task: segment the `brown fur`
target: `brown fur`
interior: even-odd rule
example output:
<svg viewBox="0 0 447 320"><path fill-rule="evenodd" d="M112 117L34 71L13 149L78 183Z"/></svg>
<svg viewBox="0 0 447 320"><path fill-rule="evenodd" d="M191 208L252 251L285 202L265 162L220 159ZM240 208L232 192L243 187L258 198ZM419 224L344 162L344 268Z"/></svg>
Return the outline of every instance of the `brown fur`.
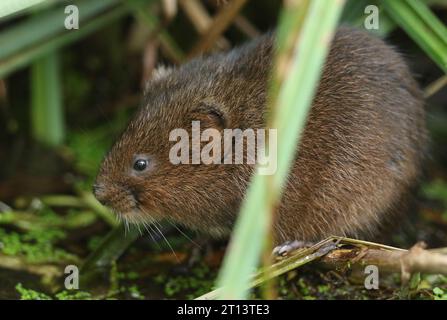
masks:
<svg viewBox="0 0 447 320"><path fill-rule="evenodd" d="M407 67L400 56L381 40L361 31L341 28L335 36L312 107L296 159L281 202L274 228L276 242L280 243L287 240L316 240L329 235L365 236L373 234L399 204L397 200L402 198L417 181L426 142L425 115L421 94ZM189 227L216 235L226 234L231 230L253 171L251 165L174 165L169 162L168 155L173 142L169 142L169 132L175 128L191 128L191 120L201 120L204 126L222 128L261 128L265 127L267 86L273 52L273 35L266 35L246 45L228 52L197 59L157 77L148 84L143 106L106 157L98 175L95 192L97 198L131 221L149 221L167 218ZM149 154L152 159L151 169L142 175L132 173L134 154Z"/></svg>

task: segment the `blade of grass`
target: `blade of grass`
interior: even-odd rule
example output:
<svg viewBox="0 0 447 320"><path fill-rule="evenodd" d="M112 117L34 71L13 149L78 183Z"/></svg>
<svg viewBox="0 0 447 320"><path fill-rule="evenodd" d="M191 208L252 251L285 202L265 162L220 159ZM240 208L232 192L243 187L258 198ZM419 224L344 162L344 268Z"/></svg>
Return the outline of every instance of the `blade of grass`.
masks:
<svg viewBox="0 0 447 320"><path fill-rule="evenodd" d="M14 71L29 64L34 60L40 57L44 56L50 52L74 42L91 33L105 26L115 20L123 16L129 12L129 9L125 6L119 6L89 21L85 22L82 27L74 32L65 32L17 53L5 59L0 61L0 78L4 77Z"/></svg>
<svg viewBox="0 0 447 320"><path fill-rule="evenodd" d="M31 116L31 120L32 134L35 139L45 144L52 146L60 145L63 141L65 136L60 79L60 74L58 52L53 52L35 62L32 67L31 72L31 91L32 95Z"/></svg>
<svg viewBox="0 0 447 320"><path fill-rule="evenodd" d="M447 72L447 29L431 11L426 4L420 1L412 0L402 0L384 1L382 0L382 4L390 16L397 24L403 28L406 32L426 53L444 72Z"/></svg>
<svg viewBox="0 0 447 320"><path fill-rule="evenodd" d="M357 22L364 14L365 7L369 5L373 1L367 0L348 0L345 5L340 20L343 23L353 24Z"/></svg>
<svg viewBox="0 0 447 320"><path fill-rule="evenodd" d="M108 224L113 227L117 226L119 224L117 220L110 210L105 207L99 203L97 199L94 197L92 193L80 190L78 190L78 192L83 202L86 206L90 208L102 219Z"/></svg>
<svg viewBox="0 0 447 320"><path fill-rule="evenodd" d="M35 5L13 13L6 16L0 18L0 23L5 23L9 21L11 21L17 18L18 17L35 14L49 10L60 4L60 0L45 0Z"/></svg>
<svg viewBox="0 0 447 320"><path fill-rule="evenodd" d="M424 97L427 98L428 98L435 94L443 88L447 86L447 75L443 75L443 76L434 81L427 86L424 90Z"/></svg>
<svg viewBox="0 0 447 320"><path fill-rule="evenodd" d="M0 3L0 18L9 15L23 10L38 4L47 0L2 0Z"/></svg>
<svg viewBox="0 0 447 320"><path fill-rule="evenodd" d="M293 59L286 70L290 70L278 92L278 97L274 104L272 127L278 129L278 161L277 172L272 176L270 184L268 176L256 175L250 186L232 237L224 263L218 278L218 284L222 289L218 298L233 299L242 299L247 297L250 277L254 270L258 265L261 253L267 234L270 213L278 200L294 157L297 144L309 110L329 47L331 38L343 6L343 1L312 0L309 5L304 23L298 36L295 40L296 45L293 54ZM282 17L298 17L308 1L296 1L293 6L285 9L288 13ZM288 27L294 23L288 19L281 19L278 37L282 36L283 25ZM291 33L296 30L286 30Z"/></svg>
<svg viewBox="0 0 447 320"><path fill-rule="evenodd" d="M442 22L438 18L434 19L433 17L436 17L431 11L427 5L420 1L414 0L407 0L407 2L419 16L422 19L426 22L437 35L437 36L441 38L444 43L447 43L447 35L446 28Z"/></svg>
<svg viewBox="0 0 447 320"><path fill-rule="evenodd" d="M0 61L20 52L28 47L38 44L62 32L78 32L65 30L64 24L64 20L66 16L64 12L64 7L59 7L35 14L31 18L9 28L0 34L0 42L2 45L0 48ZM80 26L82 27L83 22L88 20L109 9L118 3L118 0L88 1L77 1L72 3L79 8L79 14Z"/></svg>
<svg viewBox="0 0 447 320"><path fill-rule="evenodd" d="M349 0L345 6L341 19L342 23L343 23L360 28L364 28L365 19L367 18L367 14L365 12L365 8L369 5L377 5L379 12L379 30L372 29L367 31L371 32L382 38L386 36L397 27L393 20L388 16L383 7L378 4L377 1L363 0Z"/></svg>

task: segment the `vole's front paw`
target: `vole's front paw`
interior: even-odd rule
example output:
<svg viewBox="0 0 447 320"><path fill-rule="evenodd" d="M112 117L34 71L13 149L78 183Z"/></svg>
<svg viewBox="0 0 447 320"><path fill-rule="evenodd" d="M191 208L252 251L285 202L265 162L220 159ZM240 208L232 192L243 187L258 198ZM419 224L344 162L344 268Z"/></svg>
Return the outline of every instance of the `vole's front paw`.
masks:
<svg viewBox="0 0 447 320"><path fill-rule="evenodd" d="M272 254L275 256L281 256L283 257L289 255L292 251L303 248L311 247L311 246L315 244L311 242L294 240L292 241L287 241L284 243L274 248Z"/></svg>

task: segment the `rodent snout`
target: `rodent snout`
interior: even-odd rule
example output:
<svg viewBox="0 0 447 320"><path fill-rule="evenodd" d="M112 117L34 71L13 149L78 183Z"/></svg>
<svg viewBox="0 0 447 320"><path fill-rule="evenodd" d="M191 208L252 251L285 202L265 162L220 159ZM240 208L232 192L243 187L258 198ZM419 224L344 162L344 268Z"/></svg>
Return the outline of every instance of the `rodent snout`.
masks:
<svg viewBox="0 0 447 320"><path fill-rule="evenodd" d="M107 198L107 194L105 191L105 187L101 184L94 184L92 187L92 191L97 200L103 205L106 206L110 205L110 201L108 197Z"/></svg>
<svg viewBox="0 0 447 320"><path fill-rule="evenodd" d="M121 186L113 184L107 184L96 182L92 188L93 193L97 200L103 205L110 208L117 213L124 215L128 213L133 211L137 206L137 194Z"/></svg>

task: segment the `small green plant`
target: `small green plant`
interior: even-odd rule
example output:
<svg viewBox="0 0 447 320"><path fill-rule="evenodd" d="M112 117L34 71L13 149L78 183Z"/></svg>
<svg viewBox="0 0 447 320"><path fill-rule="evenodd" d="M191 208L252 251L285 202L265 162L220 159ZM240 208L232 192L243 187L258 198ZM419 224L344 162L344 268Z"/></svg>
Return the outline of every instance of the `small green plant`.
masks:
<svg viewBox="0 0 447 320"><path fill-rule="evenodd" d="M163 284L165 293L169 297L173 297L177 295L185 293L187 299L192 299L202 295L211 290L213 286L215 277L215 273L210 270L206 265L202 264L192 268L191 275L185 276L174 276L174 277L163 274L160 275L155 278L155 281L160 284Z"/></svg>
<svg viewBox="0 0 447 320"><path fill-rule="evenodd" d="M447 291L445 291L442 289L438 287L436 287L433 289L434 299L437 300L447 300Z"/></svg>
<svg viewBox="0 0 447 320"><path fill-rule="evenodd" d="M62 230L55 229L41 230L33 230L27 233L22 234L17 232L8 232L0 227L0 252L6 255L23 257L27 262L36 264L41 263L54 263L78 260L76 256L61 249L56 247L56 242L66 237L65 234Z"/></svg>
<svg viewBox="0 0 447 320"><path fill-rule="evenodd" d="M19 294L21 300L53 300L53 298L45 293L39 292L35 290L25 288L20 282L15 287ZM88 300L92 298L91 294L87 292L78 290L70 291L64 290L53 295L56 300Z"/></svg>
<svg viewBox="0 0 447 320"><path fill-rule="evenodd" d="M92 299L92 297L90 293L83 291L75 290L71 291L65 290L55 294L55 298L58 300L88 300Z"/></svg>
<svg viewBox="0 0 447 320"><path fill-rule="evenodd" d="M21 283L18 283L15 288L17 288L16 289L20 295L20 299L23 300L51 300L53 299L49 296L45 294L31 289L25 289Z"/></svg>

